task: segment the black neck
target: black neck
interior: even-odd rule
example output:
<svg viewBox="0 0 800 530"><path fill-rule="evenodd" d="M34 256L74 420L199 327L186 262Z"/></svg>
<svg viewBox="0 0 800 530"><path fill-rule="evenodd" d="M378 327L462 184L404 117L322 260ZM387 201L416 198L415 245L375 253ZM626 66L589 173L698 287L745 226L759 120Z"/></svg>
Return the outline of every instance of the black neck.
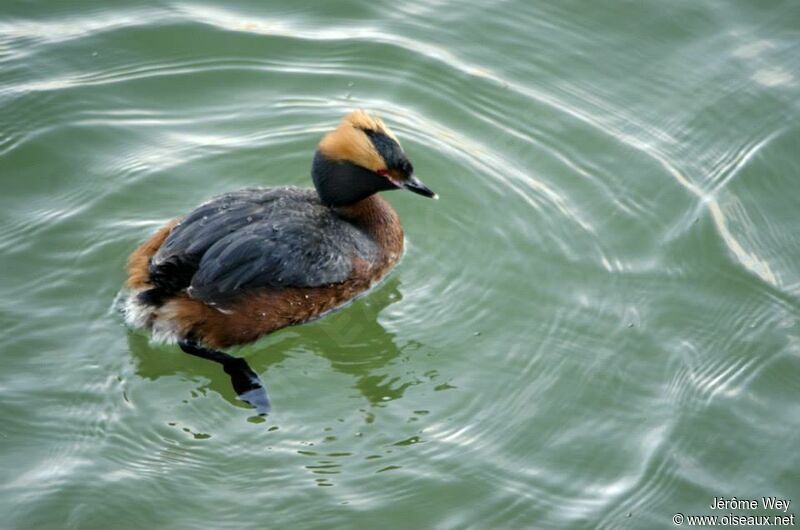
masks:
<svg viewBox="0 0 800 530"><path fill-rule="evenodd" d="M395 189L394 185L387 179L371 171L347 161L338 161L327 158L318 150L315 154L312 166L312 178L317 192L322 203L332 207L336 207L352 205L380 191Z"/></svg>

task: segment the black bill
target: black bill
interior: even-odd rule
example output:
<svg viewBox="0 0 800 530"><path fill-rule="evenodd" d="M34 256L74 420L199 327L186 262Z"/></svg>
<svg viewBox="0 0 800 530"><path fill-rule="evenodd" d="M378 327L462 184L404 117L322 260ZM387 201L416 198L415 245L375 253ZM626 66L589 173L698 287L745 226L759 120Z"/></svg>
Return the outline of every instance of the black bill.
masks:
<svg viewBox="0 0 800 530"><path fill-rule="evenodd" d="M438 195L430 189L420 180L416 176L412 175L406 180L401 182L401 186L405 189L415 193L429 198L438 199Z"/></svg>

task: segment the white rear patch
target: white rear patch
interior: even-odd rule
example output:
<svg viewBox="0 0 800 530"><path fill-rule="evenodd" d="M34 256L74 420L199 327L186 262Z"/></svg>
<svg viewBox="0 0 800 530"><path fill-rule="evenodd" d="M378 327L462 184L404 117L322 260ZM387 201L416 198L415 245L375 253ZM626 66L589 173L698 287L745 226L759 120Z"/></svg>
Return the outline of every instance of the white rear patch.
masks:
<svg viewBox="0 0 800 530"><path fill-rule="evenodd" d="M140 302L137 297L141 290L131 291L125 295L124 302L120 307L124 317L125 324L129 327L135 329L149 329L151 333L151 342L174 344L182 338L179 334L177 328L168 316L168 304L160 309L156 309Z"/></svg>
<svg viewBox="0 0 800 530"><path fill-rule="evenodd" d="M152 313L152 308L143 304L138 301L138 295L142 290L129 291L125 296L124 302L120 307L123 314L126 325L132 328L137 329L146 328L151 317Z"/></svg>

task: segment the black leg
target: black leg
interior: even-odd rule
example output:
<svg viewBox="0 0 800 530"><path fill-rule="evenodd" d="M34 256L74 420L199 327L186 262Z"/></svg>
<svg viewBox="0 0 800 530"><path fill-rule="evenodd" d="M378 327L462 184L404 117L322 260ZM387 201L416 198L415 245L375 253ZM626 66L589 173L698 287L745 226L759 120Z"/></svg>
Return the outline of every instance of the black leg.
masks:
<svg viewBox="0 0 800 530"><path fill-rule="evenodd" d="M254 407L260 415L264 415L270 411L271 405L265 388L257 374L251 369L245 360L217 350L205 348L192 341L179 341L179 346L185 353L213 361L222 365L225 372L230 376L233 387L239 398Z"/></svg>

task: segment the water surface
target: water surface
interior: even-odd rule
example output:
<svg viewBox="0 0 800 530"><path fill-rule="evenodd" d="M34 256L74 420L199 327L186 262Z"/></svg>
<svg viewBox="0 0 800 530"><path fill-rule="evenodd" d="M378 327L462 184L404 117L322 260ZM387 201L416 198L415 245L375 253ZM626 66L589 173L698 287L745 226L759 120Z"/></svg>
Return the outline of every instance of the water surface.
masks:
<svg viewBox="0 0 800 530"><path fill-rule="evenodd" d="M523 2L299 2L86 2L5 2L0 10L0 335L0 512L8 528L417 528L671 528L673 513L705 514L714 496L753 498L774 494L800 504L800 287L797 178L800 173L800 6L795 2ZM407 253L389 281L345 310L307 326L287 329L239 351L268 384L275 412L263 420L238 400L220 368L126 330L111 305L123 281L125 256L160 225L215 194L251 185L307 185L315 142L348 111L358 107L378 111L399 136L421 176L442 198L437 203L409 194L388 194L406 227Z"/></svg>

